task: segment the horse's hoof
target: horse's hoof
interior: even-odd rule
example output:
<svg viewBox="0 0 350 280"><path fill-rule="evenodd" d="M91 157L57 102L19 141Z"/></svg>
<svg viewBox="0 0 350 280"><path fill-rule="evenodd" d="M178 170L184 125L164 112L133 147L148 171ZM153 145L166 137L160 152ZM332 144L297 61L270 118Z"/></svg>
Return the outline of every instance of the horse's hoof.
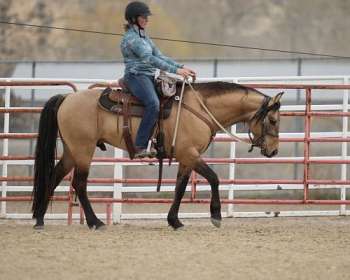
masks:
<svg viewBox="0 0 350 280"><path fill-rule="evenodd" d="M216 218L211 218L211 222L215 227L220 228L221 226L221 220L215 219Z"/></svg>
<svg viewBox="0 0 350 280"><path fill-rule="evenodd" d="M33 227L33 229L38 230L43 230L44 229L44 225L42 224L43 225L39 224L35 224Z"/></svg>
<svg viewBox="0 0 350 280"><path fill-rule="evenodd" d="M89 229L93 230L97 230L102 231L106 229L106 225L101 221L97 221L99 222L94 223L96 224L88 225Z"/></svg>
<svg viewBox="0 0 350 280"><path fill-rule="evenodd" d="M102 231L103 231L107 230L107 226L103 223L99 225L97 225L95 226L95 230Z"/></svg>
<svg viewBox="0 0 350 280"><path fill-rule="evenodd" d="M170 223L169 221L169 226L171 226L174 230L178 230L183 228L185 226L178 220L175 221Z"/></svg>
<svg viewBox="0 0 350 280"><path fill-rule="evenodd" d="M173 227L174 231L180 231L184 229L184 226L181 222L179 226L178 224L177 227Z"/></svg>

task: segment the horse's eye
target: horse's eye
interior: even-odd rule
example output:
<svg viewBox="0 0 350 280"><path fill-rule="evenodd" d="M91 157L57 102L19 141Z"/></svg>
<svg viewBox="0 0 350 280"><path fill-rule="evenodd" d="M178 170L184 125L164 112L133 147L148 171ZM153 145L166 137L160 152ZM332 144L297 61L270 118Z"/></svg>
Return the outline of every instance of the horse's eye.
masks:
<svg viewBox="0 0 350 280"><path fill-rule="evenodd" d="M269 119L270 124L274 126L277 124L277 121L272 119Z"/></svg>

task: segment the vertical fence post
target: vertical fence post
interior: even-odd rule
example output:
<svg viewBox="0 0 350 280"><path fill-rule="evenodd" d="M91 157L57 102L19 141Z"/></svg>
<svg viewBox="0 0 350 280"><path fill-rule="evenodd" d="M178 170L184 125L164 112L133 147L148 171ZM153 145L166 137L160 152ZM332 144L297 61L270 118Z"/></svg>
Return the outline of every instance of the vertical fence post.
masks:
<svg viewBox="0 0 350 280"><path fill-rule="evenodd" d="M349 117L345 116L342 119L342 125L343 123L342 132L342 137L346 138L348 135L348 118ZM348 105L349 91L348 89L343 91L343 112L348 112ZM348 151L347 147L348 143L346 142L342 142L342 159L345 160L347 159L347 155ZM346 180L347 178L347 164L342 164L341 167L341 180ZM342 200L346 200L346 188L344 185L341 187L340 198ZM346 205L340 205L340 215L346 215ZM344 84L348 84L349 82L349 78L347 77L345 78L344 79Z"/></svg>
<svg viewBox="0 0 350 280"><path fill-rule="evenodd" d="M5 88L4 105L5 108L10 108L10 102L11 86L10 88L9 86ZM4 133L9 133L9 113L5 113L4 116ZM9 139L3 139L3 150L2 155L4 156L8 156L8 152L9 148L8 146L9 142ZM7 177L8 173L8 168L7 161L3 161L2 175L3 177ZM6 212L7 214L6 207L6 201L2 201L1 204L1 216L6 218ZM3 181L1 185L2 185L2 197L6 197L7 195L7 181ZM7 80L8 83L11 80Z"/></svg>
<svg viewBox="0 0 350 280"><path fill-rule="evenodd" d="M216 57L213 61L213 78L217 78L218 74L218 60ZM210 143L209 148L209 157L212 158L214 157L215 146L215 142L211 142L213 143ZM216 165L209 164L210 167L214 169L214 166Z"/></svg>
<svg viewBox="0 0 350 280"><path fill-rule="evenodd" d="M192 171L191 176L191 200L193 201L196 197L196 193L197 179L197 175L195 171Z"/></svg>
<svg viewBox="0 0 350 280"><path fill-rule="evenodd" d="M235 179L235 163L229 163L229 179L231 180ZM230 158L232 159L236 157L236 142L230 142ZM227 209L227 217L233 217L234 215L234 204L228 204ZM229 200L233 200L234 198L234 184L230 184L228 194L228 198ZM231 127L231 131L234 135L236 132L236 125L235 125Z"/></svg>
<svg viewBox="0 0 350 280"><path fill-rule="evenodd" d="M69 174L70 178L70 182L69 189L67 195L67 199L68 203L67 208L68 206L67 215L67 223L68 225L72 225L73 219L73 196L74 190L72 182L73 182L74 174L74 168Z"/></svg>
<svg viewBox="0 0 350 280"><path fill-rule="evenodd" d="M215 79L218 75L218 60L216 57L213 62L213 76Z"/></svg>
<svg viewBox="0 0 350 280"><path fill-rule="evenodd" d="M111 207L111 203L107 203L106 208L106 223L107 225L111 225L111 219L112 221L111 216L112 211Z"/></svg>
<svg viewBox="0 0 350 280"><path fill-rule="evenodd" d="M235 163L229 163L229 179L231 180L235 179ZM232 159L236 157L236 142L232 142L231 140L230 145L230 156L228 156ZM234 215L234 204L228 204L227 207L227 217L233 217ZM228 199L233 200L234 198L234 184L230 184L228 194ZM231 127L231 131L234 135L235 134L237 129L236 126L237 125L235 125ZM238 82L237 80L233 80L233 83L237 83Z"/></svg>
<svg viewBox="0 0 350 280"><path fill-rule="evenodd" d="M295 118L295 130L298 132L302 131L302 120L298 118ZM301 76L302 74L302 60L300 57L297 61L297 76ZM302 90L298 89L296 91L296 105L301 105L301 91ZM297 157L299 156L299 150L300 144L299 142L295 142L294 145L294 156ZM295 163L294 165L293 163L294 175L294 179L297 179L299 176L298 171L298 167L299 165Z"/></svg>
<svg viewBox="0 0 350 280"><path fill-rule="evenodd" d="M304 142L304 202L306 202L309 198L309 186L308 182L310 173L310 165L309 161L310 157L310 146L311 124L311 101L312 103L311 94L311 88L307 88L306 91L306 104L305 113Z"/></svg>
<svg viewBox="0 0 350 280"><path fill-rule="evenodd" d="M113 203L113 216L112 214L113 222L114 224L122 222L121 221L122 207L122 203ZM113 186L113 198L116 199L121 199L122 197L122 183L114 183ZM118 179L122 178L123 171L123 167L121 163L114 163L114 179ZM123 153L121 149L115 148L114 149L114 158L119 158L123 157Z"/></svg>
<svg viewBox="0 0 350 280"><path fill-rule="evenodd" d="M31 89L31 93L30 106L33 107L35 106L35 89ZM32 64L32 73L31 77L34 79L36 76L36 61L33 61ZM29 155L33 155L33 146L34 142L33 139L30 139L29 142ZM34 122L35 119L32 114L30 117L31 122L31 126L30 128L32 133L35 129ZM28 166L28 176L32 176L33 172L33 168L32 166Z"/></svg>

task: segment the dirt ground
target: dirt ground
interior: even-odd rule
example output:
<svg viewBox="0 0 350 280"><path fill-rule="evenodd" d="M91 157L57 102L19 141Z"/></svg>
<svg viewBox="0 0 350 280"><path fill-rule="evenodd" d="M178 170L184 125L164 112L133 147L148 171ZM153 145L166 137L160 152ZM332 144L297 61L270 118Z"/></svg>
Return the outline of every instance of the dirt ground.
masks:
<svg viewBox="0 0 350 280"><path fill-rule="evenodd" d="M167 226L165 221L124 221L118 225L108 226L105 231L92 231L82 225L67 226L51 220L44 231L33 231L31 222L0 220L0 279L140 279L285 279L347 279L350 272L350 217L327 217L313 218L292 218L224 219L221 229L214 228L208 219L194 220L184 220L185 226L184 230L174 231Z"/></svg>

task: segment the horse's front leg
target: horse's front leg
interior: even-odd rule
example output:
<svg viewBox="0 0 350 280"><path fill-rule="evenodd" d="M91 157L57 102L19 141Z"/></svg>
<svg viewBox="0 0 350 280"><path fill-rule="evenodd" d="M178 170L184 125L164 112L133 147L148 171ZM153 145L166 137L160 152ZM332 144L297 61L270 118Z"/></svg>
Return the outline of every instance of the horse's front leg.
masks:
<svg viewBox="0 0 350 280"><path fill-rule="evenodd" d="M191 172L191 168L186 167L180 163L178 171L176 184L175 195L172 206L171 207L168 214L167 221L168 219L168 224L174 228L175 230L181 227L183 227L183 225L178 218L178 214L181 201L184 195L189 178Z"/></svg>
<svg viewBox="0 0 350 280"><path fill-rule="evenodd" d="M219 180L217 174L202 160L200 160L196 165L194 169L197 173L204 177L209 183L211 187L211 191L212 193L210 206L211 220L214 226L219 227L221 226L221 205L218 186L219 186Z"/></svg>

